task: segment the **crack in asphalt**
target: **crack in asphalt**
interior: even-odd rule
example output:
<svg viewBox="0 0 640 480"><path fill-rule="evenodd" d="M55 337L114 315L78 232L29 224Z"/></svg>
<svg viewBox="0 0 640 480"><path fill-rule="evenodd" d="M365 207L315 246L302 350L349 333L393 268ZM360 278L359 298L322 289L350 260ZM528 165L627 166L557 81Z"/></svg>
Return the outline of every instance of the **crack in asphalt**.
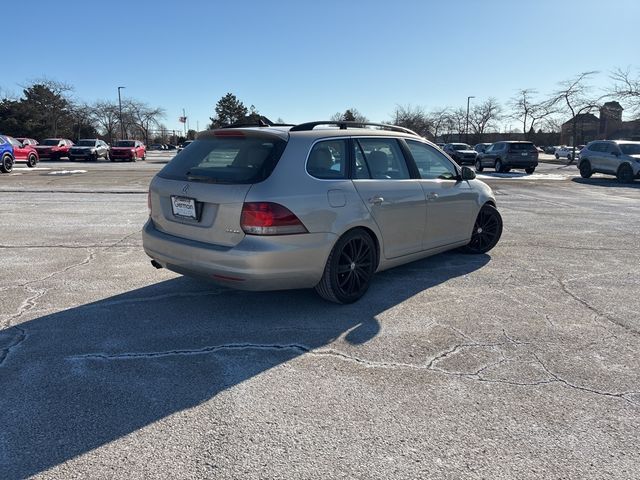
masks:
<svg viewBox="0 0 640 480"><path fill-rule="evenodd" d="M597 315L622 328L634 335L640 335L640 331L639 331L619 320L601 311L579 296L570 290L563 279L554 275L563 292L588 309Z"/></svg>
<svg viewBox="0 0 640 480"><path fill-rule="evenodd" d="M12 343L11 343L6 347L0 350L0 368L9 356L10 352L16 348L27 339L27 335L26 330L19 326L15 326L11 327L19 332L15 338Z"/></svg>
<svg viewBox="0 0 640 480"><path fill-rule="evenodd" d="M48 288L34 288L32 285L48 280L58 275L61 275L71 270L88 264L94 260L96 256L96 251L92 249L87 249L88 255L82 260L55 271L41 278L16 285L20 288L23 288L26 292L31 294L23 301L16 312L10 315L0 322L0 328L5 329L11 327L14 321L35 308L37 304L37 300L43 296L48 292ZM13 349L27 339L26 329L15 325L12 327L21 332L16 341L3 350L0 350L0 367L3 364ZM115 242L107 246L104 251L118 246L132 236L140 232L138 230L119 239ZM3 287L0 291L6 291L15 287Z"/></svg>
<svg viewBox="0 0 640 480"><path fill-rule="evenodd" d="M99 244L77 245L70 245L53 244L49 245L0 245L0 249L17 249L15 250L24 249L78 249L101 248L139 248L141 245L130 245L122 246L118 245L117 247L107 244Z"/></svg>
<svg viewBox="0 0 640 480"><path fill-rule="evenodd" d="M631 404L635 404L625 396L640 394L640 392L636 391L617 393L602 391L578 385L570 382L548 369L548 367L542 362L538 356L534 353L533 355L546 373L552 377L555 381L574 389L608 397L619 398L624 400Z"/></svg>
<svg viewBox="0 0 640 480"><path fill-rule="evenodd" d="M550 378L529 382L490 378L481 375L489 369L512 361L505 357L503 351L498 351L501 357L499 360L487 364L472 372L456 372L437 367L437 363L454 354L466 348L487 348L491 349L513 343L509 341L497 343L464 343L458 344L438 354L425 364L417 364L398 362L375 361L348 354L336 349L315 349L299 343L283 344L231 343L204 347L193 349L179 349L163 351L149 352L101 353L91 353L68 356L67 360L75 361L80 360L105 360L109 361L145 359L152 359L175 356L203 355L228 351L256 350L271 351L281 351L292 350L299 353L319 357L330 357L358 364L366 368L383 368L388 369L401 368L419 371L430 371L448 376L466 378L485 383L495 383L525 387L537 386L558 383L572 389L609 398L621 399L630 404L636 406L635 402L625 397L639 394L640 392L609 392L577 385L565 379L553 372L534 354L535 361Z"/></svg>

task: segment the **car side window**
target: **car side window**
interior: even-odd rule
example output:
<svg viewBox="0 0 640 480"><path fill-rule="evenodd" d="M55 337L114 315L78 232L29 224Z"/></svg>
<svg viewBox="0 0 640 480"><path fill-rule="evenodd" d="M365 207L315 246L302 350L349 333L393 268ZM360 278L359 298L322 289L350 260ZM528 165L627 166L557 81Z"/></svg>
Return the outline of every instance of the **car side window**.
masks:
<svg viewBox="0 0 640 480"><path fill-rule="evenodd" d="M447 158L429 145L411 140L407 140L407 144L420 173L421 178L426 179L439 179L452 180L458 178L458 173L455 167Z"/></svg>
<svg viewBox="0 0 640 480"><path fill-rule="evenodd" d="M606 150L607 153L612 154L619 153L619 149L616 143L607 143L606 146L607 147Z"/></svg>
<svg viewBox="0 0 640 480"><path fill-rule="evenodd" d="M317 142L312 148L309 154L306 167L309 174L317 178L324 179L346 179L347 151L347 139L336 139Z"/></svg>
<svg viewBox="0 0 640 480"><path fill-rule="evenodd" d="M406 161L397 140L392 138L358 138L353 141L355 150L356 166L356 173L355 178L363 178L359 175L358 168L359 170L358 161L362 162L366 167L371 179L390 179L395 180L410 179L410 176ZM364 173L361 168L360 173Z"/></svg>

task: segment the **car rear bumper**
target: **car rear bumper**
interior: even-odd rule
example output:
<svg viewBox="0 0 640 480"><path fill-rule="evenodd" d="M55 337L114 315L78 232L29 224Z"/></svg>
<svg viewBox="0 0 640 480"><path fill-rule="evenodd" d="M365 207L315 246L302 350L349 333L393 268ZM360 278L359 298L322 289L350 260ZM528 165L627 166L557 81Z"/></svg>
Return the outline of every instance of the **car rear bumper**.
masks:
<svg viewBox="0 0 640 480"><path fill-rule="evenodd" d="M523 168L538 167L538 159L527 159L523 160L515 158L508 158L504 160L504 165L511 168Z"/></svg>
<svg viewBox="0 0 640 480"><path fill-rule="evenodd" d="M244 290L276 290L314 287L321 279L329 252L338 238L334 233L314 233L295 235L269 236L259 236L247 235L234 247L219 246L182 238L163 233L156 229L152 221L148 220L143 229L142 236L145 253L165 268L186 275L204 277L222 285Z"/></svg>

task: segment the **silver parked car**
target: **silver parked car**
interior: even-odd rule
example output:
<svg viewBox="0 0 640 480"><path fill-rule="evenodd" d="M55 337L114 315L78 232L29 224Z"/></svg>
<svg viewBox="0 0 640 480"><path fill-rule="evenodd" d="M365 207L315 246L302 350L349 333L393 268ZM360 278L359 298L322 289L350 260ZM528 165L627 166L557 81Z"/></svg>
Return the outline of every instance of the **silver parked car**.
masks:
<svg viewBox="0 0 640 480"><path fill-rule="evenodd" d="M202 276L218 283L244 290L265 290L313 288L326 300L350 304L366 292L374 273L458 247L469 253L485 253L495 246L502 233L502 221L491 189L468 167L460 167L433 144L406 129L386 125L343 122L315 122L286 127L229 128L200 133L197 139L166 165L152 180L149 192L150 217L143 230L143 245L154 266L189 275Z"/></svg>
<svg viewBox="0 0 640 480"><path fill-rule="evenodd" d="M110 148L108 144L102 140L98 139L80 139L75 145L70 148L69 153L69 160L76 160L80 159L87 160L96 161L100 158L104 158L106 160L110 160Z"/></svg>
<svg viewBox="0 0 640 480"><path fill-rule="evenodd" d="M594 141L589 143L580 152L579 163L578 167L582 178L589 178L594 173L602 173L615 175L620 183L629 183L633 182L634 178L640 178L640 142L634 141L619 141Z"/></svg>

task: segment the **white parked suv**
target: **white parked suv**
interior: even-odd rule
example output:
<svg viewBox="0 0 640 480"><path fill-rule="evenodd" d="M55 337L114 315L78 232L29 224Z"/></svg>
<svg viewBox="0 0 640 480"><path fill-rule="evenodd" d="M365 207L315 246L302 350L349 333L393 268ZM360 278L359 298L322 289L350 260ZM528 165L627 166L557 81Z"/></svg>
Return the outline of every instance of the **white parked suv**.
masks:
<svg viewBox="0 0 640 480"><path fill-rule="evenodd" d="M567 160L573 160L573 157L574 147L570 146L560 146L562 147L558 147L555 151L555 158L558 159L563 158L567 158ZM576 155L579 153L579 149L577 146L575 149Z"/></svg>
<svg viewBox="0 0 640 480"><path fill-rule="evenodd" d="M626 141L595 141L590 143L582 150L578 167L583 178L589 178L594 173L601 173L615 175L620 183L631 183L636 178L640 178L640 142Z"/></svg>

